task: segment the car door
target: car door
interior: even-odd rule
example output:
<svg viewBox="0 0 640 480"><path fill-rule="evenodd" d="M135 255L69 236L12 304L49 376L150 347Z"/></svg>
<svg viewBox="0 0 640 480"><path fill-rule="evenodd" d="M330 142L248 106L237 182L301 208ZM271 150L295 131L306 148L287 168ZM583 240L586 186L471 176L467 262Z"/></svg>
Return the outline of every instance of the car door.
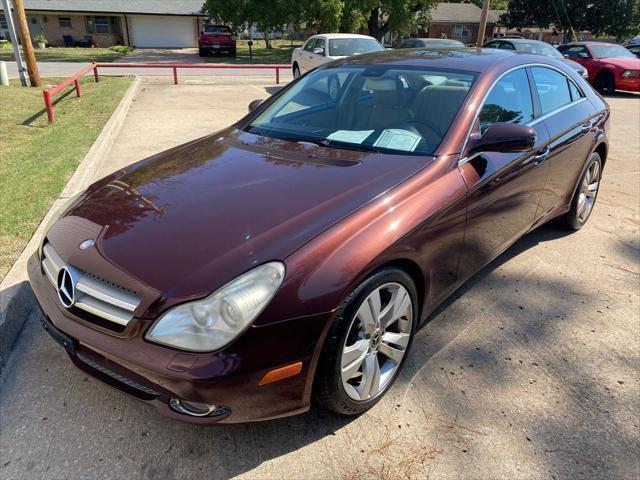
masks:
<svg viewBox="0 0 640 480"><path fill-rule="evenodd" d="M566 48L562 51L563 55L567 58L578 63L586 68L590 78L594 78L598 72L597 63L593 58L588 48L583 45L577 45Z"/></svg>
<svg viewBox="0 0 640 480"><path fill-rule="evenodd" d="M544 122L550 137L550 149L549 162L550 174L548 183L540 202L537 217L542 218L556 209L569 204L578 178L596 140L596 126L598 119L594 117L595 109L591 103L587 101L584 93L568 76L558 70L546 67L531 67L531 73Z"/></svg>
<svg viewBox="0 0 640 480"><path fill-rule="evenodd" d="M309 69L315 68L328 61L329 61L326 57L327 50L326 39L322 37L318 37L311 52L311 55L309 61Z"/></svg>
<svg viewBox="0 0 640 480"><path fill-rule="evenodd" d="M314 67L310 67L311 63L312 53L314 48L317 41L317 37L312 37L307 40L301 52L299 58L299 63L301 74L309 70Z"/></svg>
<svg viewBox="0 0 640 480"><path fill-rule="evenodd" d="M538 136L533 150L518 153L484 152L469 159L462 158L460 168L469 189L467 220L464 248L461 253L458 275L458 280L464 280L499 254L530 229L533 224L538 204L547 180L549 165L546 161L548 136L544 122L538 122L532 125ZM492 123L507 122L525 124L533 124L536 115L527 69L523 67L506 73L494 83L482 106L472 134L481 135Z"/></svg>

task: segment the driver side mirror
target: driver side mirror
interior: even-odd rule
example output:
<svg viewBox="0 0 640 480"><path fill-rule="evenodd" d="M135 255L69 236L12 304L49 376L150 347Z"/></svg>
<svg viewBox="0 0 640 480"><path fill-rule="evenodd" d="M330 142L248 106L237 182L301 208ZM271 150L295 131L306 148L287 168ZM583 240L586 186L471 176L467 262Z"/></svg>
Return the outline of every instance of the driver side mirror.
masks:
<svg viewBox="0 0 640 480"><path fill-rule="evenodd" d="M504 153L525 152L533 149L537 139L537 135L534 129L528 126L511 123L496 123L489 126L485 132L481 135L477 134L472 134L469 139L469 145L467 149L466 156L470 156L477 153L484 152L500 152Z"/></svg>
<svg viewBox="0 0 640 480"><path fill-rule="evenodd" d="M251 101L248 106L248 111L250 112L254 110L262 104L264 100L262 99L256 99L252 101Z"/></svg>
<svg viewBox="0 0 640 480"><path fill-rule="evenodd" d="M325 49L321 47L316 47L318 48L314 48L313 53L319 55L324 55Z"/></svg>
<svg viewBox="0 0 640 480"><path fill-rule="evenodd" d="M590 58L590 55L588 53L584 52L579 52L578 55L578 57L583 58Z"/></svg>

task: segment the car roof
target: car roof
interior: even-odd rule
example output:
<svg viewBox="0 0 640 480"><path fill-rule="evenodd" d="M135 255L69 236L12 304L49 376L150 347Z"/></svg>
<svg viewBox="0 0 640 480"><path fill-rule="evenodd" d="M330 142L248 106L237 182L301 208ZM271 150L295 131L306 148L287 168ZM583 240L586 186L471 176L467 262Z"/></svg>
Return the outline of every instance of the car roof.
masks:
<svg viewBox="0 0 640 480"><path fill-rule="evenodd" d="M548 43L543 41L531 39L519 38L497 38L490 40L491 42L496 41L502 41L509 42L515 44L526 44L530 43L543 44L551 46L552 45Z"/></svg>
<svg viewBox="0 0 640 480"><path fill-rule="evenodd" d="M613 43L609 42L587 41L583 41L579 42L572 42L561 45L561 46L565 47L578 46L589 46L608 45L613 45L617 46L618 44Z"/></svg>
<svg viewBox="0 0 640 480"><path fill-rule="evenodd" d="M476 72L483 72L490 69L500 62L519 57L524 61L534 63L544 62L545 56L510 50L505 50L469 47L453 49L430 49L426 47L412 48L388 50L358 55L339 60L330 64L335 66L348 65L379 65L402 66L416 66L433 68L454 69Z"/></svg>
<svg viewBox="0 0 640 480"><path fill-rule="evenodd" d="M402 41L412 40L416 40L434 42L452 42L463 43L458 40L455 39L441 38L417 37L419 38L408 38Z"/></svg>

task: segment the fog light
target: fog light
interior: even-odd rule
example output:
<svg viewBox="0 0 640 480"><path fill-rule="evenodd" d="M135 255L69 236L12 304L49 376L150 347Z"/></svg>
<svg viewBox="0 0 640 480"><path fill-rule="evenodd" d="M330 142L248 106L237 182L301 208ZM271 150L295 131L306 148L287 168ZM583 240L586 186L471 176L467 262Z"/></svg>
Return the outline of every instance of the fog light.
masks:
<svg viewBox="0 0 640 480"><path fill-rule="evenodd" d="M211 415L212 413L216 411L217 406L208 404L187 401L174 398L171 398L169 404L172 409L178 412L193 416L202 417Z"/></svg>

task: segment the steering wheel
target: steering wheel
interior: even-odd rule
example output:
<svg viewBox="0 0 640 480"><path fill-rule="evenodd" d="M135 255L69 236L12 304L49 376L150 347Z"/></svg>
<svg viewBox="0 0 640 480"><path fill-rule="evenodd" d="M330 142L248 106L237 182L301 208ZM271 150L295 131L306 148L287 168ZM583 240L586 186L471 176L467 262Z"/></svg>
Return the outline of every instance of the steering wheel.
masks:
<svg viewBox="0 0 640 480"><path fill-rule="evenodd" d="M443 135L440 133L440 129L429 121L416 118L411 118L404 121L403 123L406 123L410 125L422 126L426 127L434 134L436 138L442 138Z"/></svg>

